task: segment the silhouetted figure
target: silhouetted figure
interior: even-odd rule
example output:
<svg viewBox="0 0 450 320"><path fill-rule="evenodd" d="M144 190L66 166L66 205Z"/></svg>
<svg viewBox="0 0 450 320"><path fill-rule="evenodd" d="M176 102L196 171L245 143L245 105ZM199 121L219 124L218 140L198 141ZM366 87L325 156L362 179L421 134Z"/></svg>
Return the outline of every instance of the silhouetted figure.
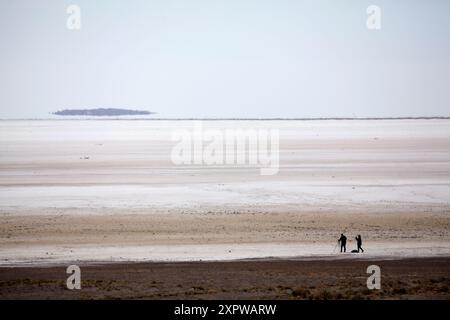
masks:
<svg viewBox="0 0 450 320"><path fill-rule="evenodd" d="M345 235L341 234L341 236L338 240L338 241L340 244L340 252L346 252L346 245L347 237Z"/></svg>
<svg viewBox="0 0 450 320"><path fill-rule="evenodd" d="M361 235L359 235L355 238L357 242L357 250L359 254L360 250L363 252L364 252L363 248L362 247L362 240Z"/></svg>

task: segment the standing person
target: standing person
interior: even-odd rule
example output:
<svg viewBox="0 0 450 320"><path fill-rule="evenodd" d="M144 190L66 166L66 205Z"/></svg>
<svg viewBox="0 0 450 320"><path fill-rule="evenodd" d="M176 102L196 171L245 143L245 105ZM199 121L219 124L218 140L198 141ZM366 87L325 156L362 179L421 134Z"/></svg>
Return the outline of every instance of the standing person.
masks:
<svg viewBox="0 0 450 320"><path fill-rule="evenodd" d="M357 237L355 238L357 242L357 249L359 254L360 250L363 252L364 252L363 248L362 247L362 240L361 235L357 235Z"/></svg>
<svg viewBox="0 0 450 320"><path fill-rule="evenodd" d="M340 243L340 252L343 253L341 252L346 252L346 245L347 237L343 234L342 233L339 239L338 238L338 243Z"/></svg>

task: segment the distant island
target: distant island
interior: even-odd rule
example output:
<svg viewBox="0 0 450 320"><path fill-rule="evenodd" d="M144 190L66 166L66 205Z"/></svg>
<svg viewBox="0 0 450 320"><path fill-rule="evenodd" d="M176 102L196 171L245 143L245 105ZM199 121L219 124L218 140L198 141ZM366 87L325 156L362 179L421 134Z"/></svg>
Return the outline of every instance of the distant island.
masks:
<svg viewBox="0 0 450 320"><path fill-rule="evenodd" d="M57 111L52 114L62 116L114 116L135 115L147 115L154 114L154 112L147 111L133 110L114 108L99 108L95 109L68 109Z"/></svg>

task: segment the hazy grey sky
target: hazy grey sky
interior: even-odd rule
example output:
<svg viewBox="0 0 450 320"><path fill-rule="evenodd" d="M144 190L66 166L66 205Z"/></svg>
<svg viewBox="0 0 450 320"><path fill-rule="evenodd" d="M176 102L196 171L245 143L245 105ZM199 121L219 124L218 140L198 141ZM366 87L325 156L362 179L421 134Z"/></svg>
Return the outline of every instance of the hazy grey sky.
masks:
<svg viewBox="0 0 450 320"><path fill-rule="evenodd" d="M271 0L122 0L77 0L67 1L45 0L0 0L0 118L47 117L49 112L64 108L124 107L156 111L159 117L262 117L425 116L450 116L450 1L446 0L339 0ZM81 30L69 30L66 26L67 8L71 3L81 7ZM382 9L381 30L368 30L366 9L373 3Z"/></svg>

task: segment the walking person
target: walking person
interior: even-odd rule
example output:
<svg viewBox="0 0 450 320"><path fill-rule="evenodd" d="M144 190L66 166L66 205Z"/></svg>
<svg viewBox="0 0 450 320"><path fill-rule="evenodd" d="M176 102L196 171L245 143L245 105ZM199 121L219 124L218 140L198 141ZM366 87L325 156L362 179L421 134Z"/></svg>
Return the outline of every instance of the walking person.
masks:
<svg viewBox="0 0 450 320"><path fill-rule="evenodd" d="M357 235L357 237L355 238L357 242L357 250L359 254L360 250L362 251L360 252L364 252L363 248L362 247L362 240L361 235Z"/></svg>

